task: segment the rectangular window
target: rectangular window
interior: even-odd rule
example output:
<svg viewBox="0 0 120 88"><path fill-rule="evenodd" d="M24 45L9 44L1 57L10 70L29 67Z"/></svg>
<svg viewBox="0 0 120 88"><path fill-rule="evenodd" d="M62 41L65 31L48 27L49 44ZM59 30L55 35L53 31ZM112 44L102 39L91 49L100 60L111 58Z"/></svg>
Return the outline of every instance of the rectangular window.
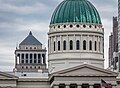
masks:
<svg viewBox="0 0 120 88"><path fill-rule="evenodd" d="M101 85L99 84L94 84L93 88L101 88Z"/></svg>
<svg viewBox="0 0 120 88"><path fill-rule="evenodd" d="M38 63L41 63L40 58L41 60L41 54L38 54Z"/></svg>
<svg viewBox="0 0 120 88"><path fill-rule="evenodd" d="M30 54L30 63L32 63L32 54Z"/></svg>
<svg viewBox="0 0 120 88"><path fill-rule="evenodd" d="M82 84L82 88L89 88L89 84Z"/></svg>
<svg viewBox="0 0 120 88"><path fill-rule="evenodd" d="M77 84L70 84L70 88L77 88Z"/></svg>
<svg viewBox="0 0 120 88"><path fill-rule="evenodd" d="M59 88L65 88L65 84L59 84Z"/></svg>

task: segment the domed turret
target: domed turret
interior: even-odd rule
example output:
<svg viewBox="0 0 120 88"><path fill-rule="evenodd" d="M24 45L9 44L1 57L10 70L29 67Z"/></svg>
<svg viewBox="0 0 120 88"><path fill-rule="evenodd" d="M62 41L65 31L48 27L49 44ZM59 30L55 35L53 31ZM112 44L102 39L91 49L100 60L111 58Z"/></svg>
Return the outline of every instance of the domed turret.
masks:
<svg viewBox="0 0 120 88"><path fill-rule="evenodd" d="M50 24L63 23L73 22L88 23L92 23L101 24L101 20L98 12L94 6L87 0L63 0L65 1L61 2L55 10L52 16Z"/></svg>
<svg viewBox="0 0 120 88"><path fill-rule="evenodd" d="M50 29L48 33L48 56L49 72L50 74L54 72L80 65L84 64L85 63L98 67L104 68L104 32L99 14L95 7L87 0L64 0L63 2L58 5L53 14L51 20L50 25Z"/></svg>

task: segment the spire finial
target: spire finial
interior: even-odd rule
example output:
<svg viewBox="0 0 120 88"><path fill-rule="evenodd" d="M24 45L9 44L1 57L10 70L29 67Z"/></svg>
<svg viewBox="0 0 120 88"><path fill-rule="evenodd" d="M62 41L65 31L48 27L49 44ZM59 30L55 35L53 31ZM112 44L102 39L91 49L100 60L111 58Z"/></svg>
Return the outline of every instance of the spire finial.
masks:
<svg viewBox="0 0 120 88"><path fill-rule="evenodd" d="M30 31L29 35L32 35L32 32Z"/></svg>

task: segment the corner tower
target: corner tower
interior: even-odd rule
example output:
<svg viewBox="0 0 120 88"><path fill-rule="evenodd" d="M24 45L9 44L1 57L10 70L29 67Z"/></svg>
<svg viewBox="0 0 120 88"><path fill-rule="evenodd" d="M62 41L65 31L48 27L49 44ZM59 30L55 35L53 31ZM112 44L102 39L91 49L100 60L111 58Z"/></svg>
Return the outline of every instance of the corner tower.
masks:
<svg viewBox="0 0 120 88"><path fill-rule="evenodd" d="M102 25L100 17L98 12L94 6L87 0L63 0L65 1L61 2L55 10L52 16L49 28L48 37L48 61L49 73L51 73L68 68L84 64L84 63L92 65L97 67L104 68L104 30L102 27Z"/></svg>
<svg viewBox="0 0 120 88"><path fill-rule="evenodd" d="M32 32L30 32L28 36L19 44L19 48L16 48L15 53L15 69L19 72L36 72L40 70L45 71L47 71L46 66L46 48L44 48L43 50L42 45L32 34Z"/></svg>

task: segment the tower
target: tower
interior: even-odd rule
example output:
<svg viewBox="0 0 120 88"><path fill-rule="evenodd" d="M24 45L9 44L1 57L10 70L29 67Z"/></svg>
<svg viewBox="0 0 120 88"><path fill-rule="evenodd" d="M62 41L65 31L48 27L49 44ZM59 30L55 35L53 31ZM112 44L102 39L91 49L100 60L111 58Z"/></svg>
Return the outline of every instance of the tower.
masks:
<svg viewBox="0 0 120 88"><path fill-rule="evenodd" d="M19 48L16 48L15 53L15 69L19 72L36 72L40 70L44 71L48 70L46 68L46 48L44 48L43 50L42 45L32 34L32 32L30 32L28 36L19 44Z"/></svg>
<svg viewBox="0 0 120 88"><path fill-rule="evenodd" d="M109 67L113 69L114 70L118 70L118 21L117 17L113 17L113 30L110 36L109 37Z"/></svg>
<svg viewBox="0 0 120 88"><path fill-rule="evenodd" d="M48 37L48 61L49 73L51 73L68 68L84 64L84 63L92 65L97 67L104 68L104 30L102 27L102 25L100 17L98 12L96 9L89 1L85 0L65 0L59 4L55 10L52 16L49 28Z"/></svg>

